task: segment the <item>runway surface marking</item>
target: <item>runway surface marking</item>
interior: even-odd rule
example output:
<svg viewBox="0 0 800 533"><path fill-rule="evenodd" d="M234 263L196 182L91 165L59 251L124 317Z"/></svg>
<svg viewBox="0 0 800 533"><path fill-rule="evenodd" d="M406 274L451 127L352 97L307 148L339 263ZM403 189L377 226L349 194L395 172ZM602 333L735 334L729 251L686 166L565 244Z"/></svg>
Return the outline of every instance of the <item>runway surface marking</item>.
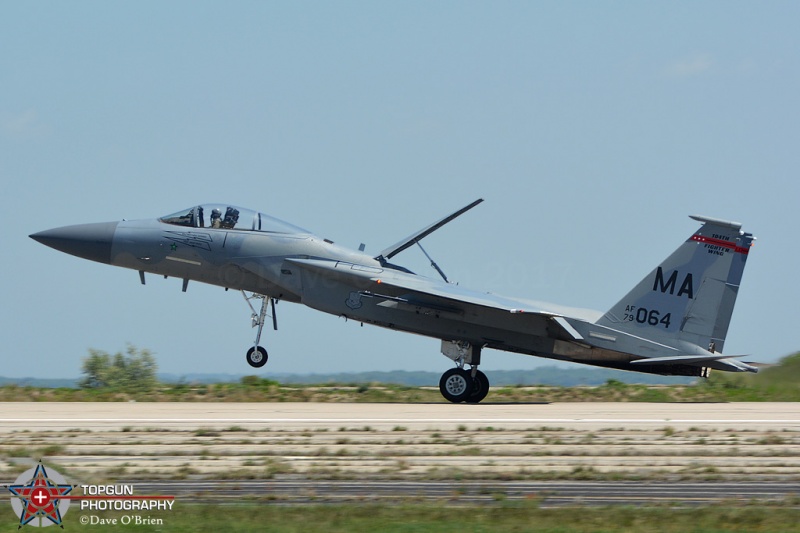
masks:
<svg viewBox="0 0 800 533"><path fill-rule="evenodd" d="M490 419L482 418L239 418L213 417L201 418L119 418L115 417L97 418L34 418L40 422L172 422L183 422L187 423L221 421L226 422L260 423L269 422L345 423L360 422L415 422L419 423L442 422L463 422L478 423L489 422L504 423L555 422L582 423L661 423L665 422L682 423L800 423L800 419L712 419L654 418L643 419L629 418L494 418ZM0 423L23 423L31 421L31 418L0 418Z"/></svg>

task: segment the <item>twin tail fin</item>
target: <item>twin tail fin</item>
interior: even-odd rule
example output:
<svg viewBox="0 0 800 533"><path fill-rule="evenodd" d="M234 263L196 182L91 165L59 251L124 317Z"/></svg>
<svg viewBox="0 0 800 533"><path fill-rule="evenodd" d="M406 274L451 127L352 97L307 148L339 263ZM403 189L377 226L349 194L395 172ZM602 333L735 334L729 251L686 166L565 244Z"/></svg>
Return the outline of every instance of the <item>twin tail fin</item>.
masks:
<svg viewBox="0 0 800 533"><path fill-rule="evenodd" d="M740 223L700 216L690 217L704 224L603 316L598 320L598 324L639 336L667 341L675 339L689 342L713 353L722 351L747 259L754 240L753 235L742 231Z"/></svg>

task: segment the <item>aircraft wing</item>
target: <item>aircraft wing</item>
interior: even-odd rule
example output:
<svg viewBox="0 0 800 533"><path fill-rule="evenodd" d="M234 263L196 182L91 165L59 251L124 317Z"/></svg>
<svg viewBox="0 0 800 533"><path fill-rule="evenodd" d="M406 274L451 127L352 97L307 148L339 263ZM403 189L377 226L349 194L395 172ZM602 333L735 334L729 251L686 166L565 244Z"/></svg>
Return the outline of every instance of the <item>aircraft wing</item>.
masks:
<svg viewBox="0 0 800 533"><path fill-rule="evenodd" d="M379 300L378 306L395 309L400 312L417 312L427 310L441 314L457 315L466 322L483 323L492 322L501 327L523 332L538 331L540 335L547 335L547 331L560 333L560 337L566 340L582 341L584 337L563 316L578 317L583 314L582 318L592 321L591 311L568 308L538 306L536 302L525 302L488 293L483 293L417 276L396 275L388 269L377 275L376 269L346 263L315 259L292 258L285 261L311 273L315 276L341 280L360 288L359 292L362 296Z"/></svg>
<svg viewBox="0 0 800 533"><path fill-rule="evenodd" d="M554 316L560 314L531 307L522 302L488 293L482 293L462 288L452 284L445 284L422 277L405 277L401 280L392 278L390 271L378 268L361 266L343 262L320 259L288 258L286 261L303 269L333 279L349 280L361 286L368 285L369 289L362 291L373 297L384 296L388 299L409 299L421 304L442 305L448 308L464 308L471 305L513 313L536 313ZM382 271L389 274L381 278L375 275Z"/></svg>
<svg viewBox="0 0 800 533"><path fill-rule="evenodd" d="M361 294L388 300L382 305L390 306L390 300L399 300L409 306L398 305L397 308L412 311L419 306L435 310L457 312L465 322L494 323L501 329L556 338L586 347L590 346L608 350L625 352L623 338L628 346L662 356L663 364L670 364L667 360L680 353L679 349L646 338L631 336L619 331L595 325L586 310L563 308L551 305L539 306L491 294L472 291L449 284L434 283L423 278L383 279L374 276L375 287ZM728 360L720 361L725 357L718 353L712 363L718 368L722 366L738 371L745 370L737 360L730 364ZM684 364L706 366L696 362L674 360L671 364ZM642 359L645 364L656 359Z"/></svg>
<svg viewBox="0 0 800 533"><path fill-rule="evenodd" d="M510 313L529 313L555 316L559 314L540 309L527 307L524 303L488 293L481 293L461 288L457 285L434 283L423 278L418 280L414 279L404 279L400 281L377 278L371 278L377 285L374 292L379 293L383 287L392 293L403 292L414 296L417 301L427 301L444 300L449 301L451 305L471 305L503 311Z"/></svg>

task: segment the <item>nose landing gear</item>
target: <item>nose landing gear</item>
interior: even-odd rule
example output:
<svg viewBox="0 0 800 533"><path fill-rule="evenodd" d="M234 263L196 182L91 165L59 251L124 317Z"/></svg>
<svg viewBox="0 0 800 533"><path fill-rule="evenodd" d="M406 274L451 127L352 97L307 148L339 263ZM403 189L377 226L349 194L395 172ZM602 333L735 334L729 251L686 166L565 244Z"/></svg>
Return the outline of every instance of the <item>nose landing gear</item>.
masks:
<svg viewBox="0 0 800 533"><path fill-rule="evenodd" d="M243 290L242 294L246 301L252 312L251 319L252 323L252 327L257 327L257 334L253 346L249 348L246 355L246 359L249 365L256 368L264 367L268 360L268 352L262 347L259 344L265 321L267 308L267 301L269 300L271 306L273 326L274 330L277 330L277 320L275 308L276 300L267 296L253 293L249 298ZM255 308L250 301L256 299L261 299L260 311L256 312Z"/></svg>

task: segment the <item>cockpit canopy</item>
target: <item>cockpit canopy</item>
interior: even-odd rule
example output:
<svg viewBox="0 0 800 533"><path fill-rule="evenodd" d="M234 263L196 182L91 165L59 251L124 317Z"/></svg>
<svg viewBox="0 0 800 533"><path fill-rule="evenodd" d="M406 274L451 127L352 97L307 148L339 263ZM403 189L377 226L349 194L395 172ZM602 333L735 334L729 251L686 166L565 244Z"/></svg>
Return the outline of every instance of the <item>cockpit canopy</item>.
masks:
<svg viewBox="0 0 800 533"><path fill-rule="evenodd" d="M278 233L309 233L308 231L270 216L249 209L223 204L204 204L185 209L160 218L161 222L178 226L201 228L229 229Z"/></svg>

